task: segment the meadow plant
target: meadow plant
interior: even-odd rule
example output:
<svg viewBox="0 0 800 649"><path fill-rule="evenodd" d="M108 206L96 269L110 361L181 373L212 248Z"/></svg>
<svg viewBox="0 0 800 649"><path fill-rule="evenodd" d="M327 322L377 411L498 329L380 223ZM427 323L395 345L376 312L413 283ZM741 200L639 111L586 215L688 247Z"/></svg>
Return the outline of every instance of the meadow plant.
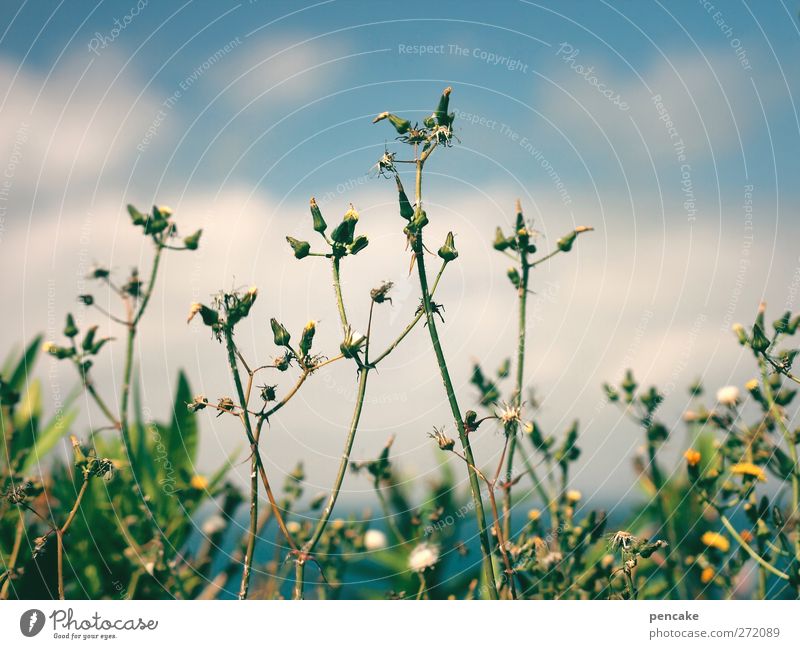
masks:
<svg viewBox="0 0 800 649"><path fill-rule="evenodd" d="M92 371L114 339L96 326L80 329L73 314L66 314L63 342L32 341L21 354L12 354L0 372L0 410L3 442L0 513L0 597L218 598L234 592L239 598L334 597L536 599L605 599L800 596L800 469L790 407L796 394L793 364L799 351L786 343L798 331L800 317L785 313L768 328L763 304L751 328L733 327L739 343L753 352L758 375L742 387L725 385L708 408L700 382L690 387L692 406L683 416L690 438L679 466L669 469L666 448L675 428L660 415L665 396L655 387L642 388L630 369L619 384L602 386L609 403L617 404L644 434L643 452L633 459L644 498L626 520L611 530L607 512L590 509L573 483L573 467L581 458L578 421L572 421L561 435L545 431L535 392L524 369L530 351L528 310L537 272L558 255L569 254L592 227L577 224L547 247L517 201L511 232L497 226L490 245L512 263L507 272L516 303L517 325L507 358L479 359L469 377L476 403L462 407L471 396L457 393L440 331L445 307L435 297L449 265L462 262L453 231L430 247L428 224L438 217L426 209L423 174L432 157L457 143L447 87L430 115L417 124L388 111L373 119L393 127L402 155L386 148L375 166L378 176L392 180L411 272L416 275L420 299L399 334L382 350L375 346L374 310L392 308L392 282L378 281L366 295L344 295L342 278L351 257L370 252L357 209L351 204L332 228L314 197L308 203L314 241L285 237L297 261L329 265L341 339L337 350L320 349L316 337L320 322L312 318L297 332L275 318L263 321L263 331L276 347L271 360L257 360L241 345L237 332L262 304L257 287L219 291L206 303L191 304L188 317L207 328L231 382L231 394L193 395L187 376L178 374L169 421L157 422L144 415L134 361L136 342L165 251L198 249L201 232L180 238L170 209L157 206L147 215L129 206L131 221L153 245L152 268L145 279L135 269L120 282L106 268L95 268L89 276L121 301L122 313L107 311L93 294L80 295L78 301L124 331L124 364L117 399L104 395ZM422 496L391 458L393 435L375 459L351 458L367 398L368 379L421 322L440 375L452 422L426 431L441 455L441 468ZM331 487L307 500L304 464L283 468L284 483L276 487L262 455L264 432L323 367L348 363L356 372L355 400ZM248 449L249 481L245 494L227 479L232 457L209 477L196 473L200 410L237 424ZM56 416L44 421L40 386L32 373L39 351L75 367L78 382ZM334 515L347 471L366 477L373 489L382 517ZM85 440L74 432L80 394L104 416L104 425L91 427ZM485 468L472 447L479 430L497 432L497 463ZM366 322L353 322L347 308L355 298L369 304ZM71 462L53 452L70 432ZM261 542L271 532L276 536L268 559ZM458 475L467 476L468 493L458 490ZM348 590L348 573L356 583L377 585ZM471 561L472 539L477 539L478 560ZM426 268L433 258L439 266L434 276ZM748 586L753 569L758 583Z"/></svg>

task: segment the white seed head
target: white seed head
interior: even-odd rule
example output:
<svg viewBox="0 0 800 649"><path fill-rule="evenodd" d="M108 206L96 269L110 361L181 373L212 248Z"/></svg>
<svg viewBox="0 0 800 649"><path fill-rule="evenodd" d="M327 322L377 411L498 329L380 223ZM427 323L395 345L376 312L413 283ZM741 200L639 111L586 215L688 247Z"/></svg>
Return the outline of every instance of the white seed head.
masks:
<svg viewBox="0 0 800 649"><path fill-rule="evenodd" d="M731 406L735 405L739 402L740 394L739 388L732 385L731 385L720 388L716 393L717 401L721 404Z"/></svg>
<svg viewBox="0 0 800 649"><path fill-rule="evenodd" d="M409 568L415 572L422 572L433 567L438 562L440 555L440 551L438 546L428 543L422 543L413 549L409 557Z"/></svg>
<svg viewBox="0 0 800 649"><path fill-rule="evenodd" d="M364 535L364 545L366 550L371 551L378 551L386 548L388 544L387 536L382 531L375 529L368 529Z"/></svg>

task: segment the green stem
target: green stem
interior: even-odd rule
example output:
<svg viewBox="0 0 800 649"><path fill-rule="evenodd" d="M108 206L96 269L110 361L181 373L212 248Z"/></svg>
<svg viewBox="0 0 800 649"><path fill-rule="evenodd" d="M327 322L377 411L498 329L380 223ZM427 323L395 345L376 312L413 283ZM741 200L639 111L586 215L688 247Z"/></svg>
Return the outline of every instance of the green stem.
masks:
<svg viewBox="0 0 800 649"><path fill-rule="evenodd" d="M366 391L369 369L363 367L359 372L359 380L355 406L349 430L347 435L338 470L333 486L321 516L310 538L303 547L297 562L298 564L304 561L306 557L311 556L324 532L329 521L340 492L343 481L349 464L351 452L363 407ZM295 596L302 595L303 581L295 584ZM303 571L296 572L296 576L303 577Z"/></svg>
<svg viewBox="0 0 800 649"><path fill-rule="evenodd" d="M348 321L345 309L341 287L340 274L340 258L334 257L332 261L333 275L333 284L342 328L346 331L348 325Z"/></svg>
<svg viewBox="0 0 800 649"><path fill-rule="evenodd" d="M390 344L384 352L377 357L371 364L374 366L376 365L393 351L411 331L424 315L424 311L420 311L395 340L395 341ZM446 266L448 262L443 262L433 284L431 291L431 297L433 297L435 293Z"/></svg>
<svg viewBox="0 0 800 649"><path fill-rule="evenodd" d="M656 491L656 502L661 520L664 526L665 534L670 545L669 549L666 553L666 569L668 593L677 592L680 599L687 599L680 576L680 571L673 553L678 553L677 542L677 537L674 526L674 521L671 515L666 501L665 484L656 456L656 448L654 443L648 442L648 454L652 481Z"/></svg>
<svg viewBox="0 0 800 649"><path fill-rule="evenodd" d="M526 341L526 317L527 301L530 266L527 261L527 252L523 249L520 253L521 268L522 272L518 292L519 303L518 324L518 334L516 378L516 406L521 412L524 375L524 365ZM511 522L511 484L504 491L502 504L504 536L506 539L510 538ZM517 443L516 434L510 439L506 468L506 480L510 481L513 474L513 462Z"/></svg>
<svg viewBox="0 0 800 649"><path fill-rule="evenodd" d="M789 575L776 568L761 557L740 535L730 521L724 514L720 513L720 519L723 525L745 551L752 558L764 569L782 579L786 580L790 579Z"/></svg>
<svg viewBox="0 0 800 649"><path fill-rule="evenodd" d="M790 457L794 466L791 476L792 490L792 503L789 518L796 518L800 513L800 463L798 463L798 454L794 439L785 422L780 408L776 403L772 388L769 383L766 365L763 358L759 357L759 363L764 391L770 413L780 429L788 449ZM795 563L796 569L800 569L800 533L796 533L795 538Z"/></svg>
<svg viewBox="0 0 800 649"><path fill-rule="evenodd" d="M76 515L88 487L89 481L88 476L84 476L83 482L78 494L75 502L65 522L62 527L56 530L57 540L57 562L58 592L60 601L65 599L63 567L63 553L64 549L63 542L63 537L69 529Z"/></svg>
<svg viewBox="0 0 800 649"><path fill-rule="evenodd" d="M498 599L498 595L492 562L491 549L480 488L480 482L475 469L475 462L470 443L464 424L440 341L433 312L424 259L424 249L421 232L417 232L413 242L413 248L415 253L426 322L448 400L468 467L468 473L483 560L482 559L484 578L491 599ZM422 173L424 161L420 159L417 163L416 182L416 207L421 210L422 200Z"/></svg>

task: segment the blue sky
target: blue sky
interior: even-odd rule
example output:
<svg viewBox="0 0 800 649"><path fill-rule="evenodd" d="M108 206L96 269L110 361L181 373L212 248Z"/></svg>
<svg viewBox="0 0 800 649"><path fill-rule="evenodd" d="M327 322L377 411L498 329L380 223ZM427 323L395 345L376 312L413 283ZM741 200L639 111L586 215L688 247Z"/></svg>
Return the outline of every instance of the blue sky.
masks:
<svg viewBox="0 0 800 649"><path fill-rule="evenodd" d="M273 353L264 324L274 314L299 327L310 317L321 318L321 339L335 348L337 332L325 267L292 261L283 234L310 235L306 200L316 194L330 222L352 202L359 209L372 246L344 275L356 318L365 316L365 291L383 278L396 280L400 297L380 325L387 341L405 324L416 303L390 185L368 175L385 146L398 149L387 126L369 124L373 115L388 109L418 120L431 111L443 86L452 85L459 145L433 157L426 187L433 238L454 229L462 256L442 289L448 315L445 331L464 405L474 395L467 383L472 358L494 362L511 351L515 315L503 259L488 247L495 225L509 223L517 196L542 233L542 250L576 224L593 225L597 232L537 274L527 379L543 396L542 422L559 431L574 417L584 421L584 458L577 481L585 490L625 493L632 478L628 463L639 442L636 432L601 401L600 382L618 378L627 365L669 392L665 411L675 425L669 452L679 453L686 439L677 417L688 405L683 386L702 375L711 388L747 380L752 370L727 331L734 320L750 321L761 298L776 311L795 307L800 283L797 238L799 121L797 113L798 5L790 2L344 2L138 3L122 0L96 3L16 2L0 17L1 161L9 181L0 201L0 238L7 304L15 305L0 325L4 341L19 341L41 330L55 336L91 262L107 263L120 272L147 259L147 250L129 229L124 204L169 203L186 229L205 228L202 255L169 261L143 337L139 363L153 411L164 412L176 370L185 366L198 390L219 396L229 389L219 353L202 331L184 326L187 304L224 286L257 284L263 291L247 342L254 356ZM374 455L390 433L398 433L397 451L409 471L433 470L436 461L424 433L448 419L422 331L372 386L377 406L367 417L355 454ZM332 369L280 423L267 443L277 471L291 470L293 458L308 457L310 481L325 485L352 399L352 371ZM202 471L236 445L238 432L218 421L207 422ZM121 358L117 349L101 369L111 392ZM500 447L489 432L479 444L487 464ZM52 391L69 378L54 370L45 377Z"/></svg>

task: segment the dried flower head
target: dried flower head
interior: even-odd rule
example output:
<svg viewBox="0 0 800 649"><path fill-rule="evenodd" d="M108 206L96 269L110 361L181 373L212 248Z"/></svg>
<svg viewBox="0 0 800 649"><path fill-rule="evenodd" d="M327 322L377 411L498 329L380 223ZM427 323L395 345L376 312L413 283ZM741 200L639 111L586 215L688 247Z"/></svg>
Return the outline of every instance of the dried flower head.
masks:
<svg viewBox="0 0 800 649"><path fill-rule="evenodd" d="M455 445L455 441L445 435L443 426L442 428L434 427L433 432L428 434L428 436L436 441L440 449L445 451L449 451L453 449Z"/></svg>
<svg viewBox="0 0 800 649"><path fill-rule="evenodd" d="M716 397L718 402L723 405L734 406L739 402L740 396L740 392L738 387L731 385L720 388L717 392Z"/></svg>
<svg viewBox="0 0 800 649"><path fill-rule="evenodd" d="M423 542L415 547L411 552L409 556L409 567L412 571L421 573L435 566L440 557L440 550L438 546L427 542Z"/></svg>
<svg viewBox="0 0 800 649"><path fill-rule="evenodd" d="M367 551L376 551L384 549L388 546L388 540L386 534L380 530L374 529L367 529L364 535L364 546Z"/></svg>

